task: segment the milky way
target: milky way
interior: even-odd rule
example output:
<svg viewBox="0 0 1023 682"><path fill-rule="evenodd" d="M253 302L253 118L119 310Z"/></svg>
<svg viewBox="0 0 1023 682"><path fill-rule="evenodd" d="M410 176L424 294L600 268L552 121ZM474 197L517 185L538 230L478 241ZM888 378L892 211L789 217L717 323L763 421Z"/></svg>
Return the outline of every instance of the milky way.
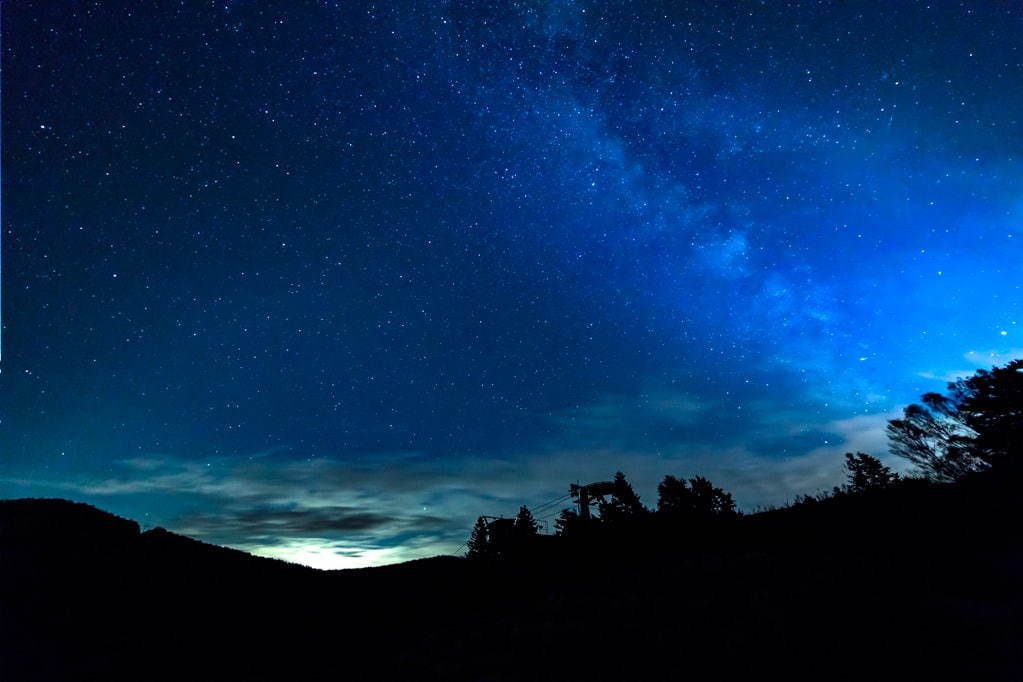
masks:
<svg viewBox="0 0 1023 682"><path fill-rule="evenodd" d="M747 510L832 484L848 448L885 455L882 425L899 407L957 375L1023 354L1021 143L1023 12L1014 2L751 2L293 3L252 1L212 3L22 2L3 5L4 353L0 387L0 496L67 496L204 539L324 566L361 565L455 550L478 513L502 514L561 494L568 483L626 471L648 503L660 476L704 474L732 490Z"/></svg>

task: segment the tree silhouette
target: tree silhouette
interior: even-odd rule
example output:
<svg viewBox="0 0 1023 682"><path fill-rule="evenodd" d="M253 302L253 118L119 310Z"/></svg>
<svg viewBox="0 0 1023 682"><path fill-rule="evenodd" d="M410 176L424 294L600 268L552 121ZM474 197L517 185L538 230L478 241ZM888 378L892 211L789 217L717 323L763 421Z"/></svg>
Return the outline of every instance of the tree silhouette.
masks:
<svg viewBox="0 0 1023 682"><path fill-rule="evenodd" d="M989 468L1004 469L1020 469L1017 445L1023 438L1023 360L1016 360L1003 367L977 371L973 376L948 384L948 396L930 392L922 396L922 404L913 404L905 408L903 418L890 421L887 429L891 452L916 464L926 477L941 480L956 480L968 473Z"/></svg>
<svg viewBox="0 0 1023 682"><path fill-rule="evenodd" d="M466 557L474 559L482 558L490 556L491 550L488 534L487 523L482 516L476 520L467 544L467 550Z"/></svg>
<svg viewBox="0 0 1023 682"><path fill-rule="evenodd" d="M647 511L640 501L639 497L622 472L616 472L613 481L613 489L609 498L601 498L598 504L601 521L605 523L618 523L638 516Z"/></svg>
<svg viewBox="0 0 1023 682"><path fill-rule="evenodd" d="M971 444L972 455L987 466L996 469L1019 468L1019 444L1023 435L1023 359L1010 362L1006 366L977 371L974 376L950 384L951 402L956 406L956 416L962 424L976 435Z"/></svg>
<svg viewBox="0 0 1023 682"><path fill-rule="evenodd" d="M860 493L887 488L899 480L899 475L883 464L876 458L868 454L858 452L845 454L845 468L847 475L847 482L840 491L850 493Z"/></svg>
<svg viewBox="0 0 1023 682"><path fill-rule="evenodd" d="M954 403L951 399L936 393L928 393L922 396L922 404L911 404L904 409L903 418L890 420L886 429L892 454L902 457L915 464L926 477L941 481L955 480L970 472L981 468L982 463L972 454L972 442L975 435L961 420Z"/></svg>
<svg viewBox="0 0 1023 682"><path fill-rule="evenodd" d="M734 500L731 494L715 486L708 479L697 476L689 481L691 491L697 503L696 507L698 511L705 512L717 517L730 517L736 514Z"/></svg>
<svg viewBox="0 0 1023 682"><path fill-rule="evenodd" d="M566 508L562 510L555 522L555 534L561 536L569 536L578 531L583 522L578 513L574 510Z"/></svg>
<svg viewBox="0 0 1023 682"><path fill-rule="evenodd" d="M520 538L534 536L538 534L539 524L534 518L529 509L523 504L516 516L514 526L516 536Z"/></svg>
<svg viewBox="0 0 1023 682"><path fill-rule="evenodd" d="M686 481L669 475L658 485L658 512L669 516L695 518L732 517L736 515L735 504L731 494L713 485L708 479L698 476Z"/></svg>
<svg viewBox="0 0 1023 682"><path fill-rule="evenodd" d="M690 510L693 506L690 497L690 493L686 481L667 474L658 487L658 500L657 509L658 513L671 514L683 513Z"/></svg>

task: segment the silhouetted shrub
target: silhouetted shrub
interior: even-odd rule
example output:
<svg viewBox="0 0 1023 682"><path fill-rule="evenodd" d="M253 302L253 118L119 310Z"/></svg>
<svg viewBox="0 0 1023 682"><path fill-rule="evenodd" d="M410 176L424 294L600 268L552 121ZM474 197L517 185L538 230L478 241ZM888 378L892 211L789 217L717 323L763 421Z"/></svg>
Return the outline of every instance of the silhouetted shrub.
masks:
<svg viewBox="0 0 1023 682"><path fill-rule="evenodd" d="M830 499L834 496L834 491L830 492L826 491L822 491L812 495L809 494L797 495L790 507L801 507L813 505L824 501ZM763 510L768 512L770 508ZM833 490L839 490L837 487Z"/></svg>

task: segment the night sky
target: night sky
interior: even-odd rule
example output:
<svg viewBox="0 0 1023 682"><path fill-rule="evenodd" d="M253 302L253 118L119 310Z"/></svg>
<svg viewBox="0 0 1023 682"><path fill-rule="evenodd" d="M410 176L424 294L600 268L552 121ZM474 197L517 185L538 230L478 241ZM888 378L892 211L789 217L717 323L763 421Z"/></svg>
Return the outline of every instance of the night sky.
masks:
<svg viewBox="0 0 1023 682"><path fill-rule="evenodd" d="M0 378L0 497L63 496L209 541L323 567L367 566L457 550L478 514L506 514L624 470L648 505L662 475L704 475L732 492L746 511L828 487L841 479L841 453L859 448L888 460L882 427L905 404L957 375L1023 355L1023 65L1023 4L1012 2L571 2L62 2L3 2L3 354Z"/></svg>

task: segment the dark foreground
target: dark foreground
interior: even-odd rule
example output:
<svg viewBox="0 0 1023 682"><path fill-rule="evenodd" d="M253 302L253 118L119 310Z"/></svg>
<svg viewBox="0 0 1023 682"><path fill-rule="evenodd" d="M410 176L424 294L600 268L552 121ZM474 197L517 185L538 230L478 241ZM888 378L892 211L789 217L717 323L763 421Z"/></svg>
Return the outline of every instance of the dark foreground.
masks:
<svg viewBox="0 0 1023 682"><path fill-rule="evenodd" d="M440 680L767 679L834 679L865 675L870 679L1023 679L1023 547L1018 519L1023 517L1016 485L980 478L953 487L908 483L884 494L838 499L751 516L717 527L689 528L651 524L576 543L544 538L517 560L492 563L441 557L397 566L355 571L321 572L210 546L159 530L139 534L137 525L86 506L51 500L0 501L0 680L16 680L393 679Z"/></svg>

